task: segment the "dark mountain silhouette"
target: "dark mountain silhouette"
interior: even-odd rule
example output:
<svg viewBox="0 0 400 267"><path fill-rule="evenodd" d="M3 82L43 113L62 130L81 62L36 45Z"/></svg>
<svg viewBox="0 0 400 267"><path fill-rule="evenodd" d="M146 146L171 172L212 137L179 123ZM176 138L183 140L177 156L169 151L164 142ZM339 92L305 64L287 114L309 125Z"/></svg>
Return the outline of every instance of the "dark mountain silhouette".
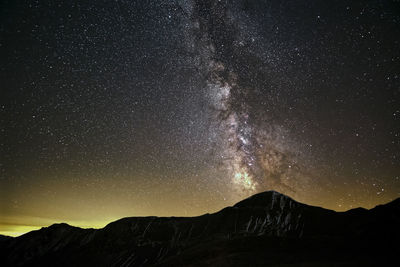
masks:
<svg viewBox="0 0 400 267"><path fill-rule="evenodd" d="M268 191L253 196L213 214L207 214L197 217L138 217L124 218L109 224L102 229L83 229L64 224L57 224L27 233L19 237L1 239L0 243L2 266L194 266L340 266L398 266L398 257L400 250L400 199L368 210L359 208L343 212L339 212L306 205L274 191Z"/></svg>
<svg viewBox="0 0 400 267"><path fill-rule="evenodd" d="M13 238L10 236L0 235L0 242L1 242L8 240Z"/></svg>

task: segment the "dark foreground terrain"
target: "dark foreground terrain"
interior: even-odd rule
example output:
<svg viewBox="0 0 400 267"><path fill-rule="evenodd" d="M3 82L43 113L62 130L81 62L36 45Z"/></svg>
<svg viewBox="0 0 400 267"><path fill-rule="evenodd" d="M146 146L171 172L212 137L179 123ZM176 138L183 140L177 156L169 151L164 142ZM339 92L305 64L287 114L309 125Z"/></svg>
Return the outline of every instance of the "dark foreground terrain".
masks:
<svg viewBox="0 0 400 267"><path fill-rule="evenodd" d="M271 191L267 191L253 196L218 212L197 217L173 217L169 218L147 217L124 218L109 224L103 229L83 229L64 224L57 224L28 233L16 238L0 237L1 266L193 266L391 266L399 266L400 246L400 198L385 205L381 205L369 210L359 208L345 212L338 212L299 203L284 195Z"/></svg>

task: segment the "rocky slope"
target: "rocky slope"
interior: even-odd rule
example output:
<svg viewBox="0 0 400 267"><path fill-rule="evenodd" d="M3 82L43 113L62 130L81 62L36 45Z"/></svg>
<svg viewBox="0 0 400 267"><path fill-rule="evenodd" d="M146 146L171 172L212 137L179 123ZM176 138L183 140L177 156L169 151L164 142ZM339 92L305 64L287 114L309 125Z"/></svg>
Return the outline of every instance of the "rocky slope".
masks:
<svg viewBox="0 0 400 267"><path fill-rule="evenodd" d="M273 191L267 191L253 196L213 214L208 214L197 217L172 217L168 218L150 217L138 217L124 218L109 224L104 229L82 229L64 224L57 224L31 232L17 238L5 239L0 243L2 266L146 266L150 265L167 266L202 266L206 265L221 266L265 265L276 266L352 266L356 265L377 266L395 264L396 255L400 250L398 245L400 236L400 199L369 210L359 208L345 212L336 212L299 203L288 197Z"/></svg>

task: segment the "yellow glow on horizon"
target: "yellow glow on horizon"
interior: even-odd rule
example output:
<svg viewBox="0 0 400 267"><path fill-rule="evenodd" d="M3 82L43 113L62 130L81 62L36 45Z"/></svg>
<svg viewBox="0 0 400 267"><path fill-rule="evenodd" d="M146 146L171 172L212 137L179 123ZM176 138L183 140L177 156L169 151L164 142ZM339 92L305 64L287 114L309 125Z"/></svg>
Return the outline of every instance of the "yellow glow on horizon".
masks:
<svg viewBox="0 0 400 267"><path fill-rule="evenodd" d="M30 226L12 225L7 225L5 228L4 225L0 225L0 234L2 235L16 237L24 234L28 232L40 229L42 227L34 226Z"/></svg>
<svg viewBox="0 0 400 267"><path fill-rule="evenodd" d="M59 220L61 221L56 221L52 222L44 223L41 225L24 225L8 223L0 223L0 235L10 236L15 237L20 236L26 233L37 230L41 229L43 227L48 227L52 225L53 224L62 223L66 223L74 227L84 228L88 229L89 228L93 228L97 229L105 227L107 224L115 220L106 221L102 222L93 222L71 221L63 221Z"/></svg>

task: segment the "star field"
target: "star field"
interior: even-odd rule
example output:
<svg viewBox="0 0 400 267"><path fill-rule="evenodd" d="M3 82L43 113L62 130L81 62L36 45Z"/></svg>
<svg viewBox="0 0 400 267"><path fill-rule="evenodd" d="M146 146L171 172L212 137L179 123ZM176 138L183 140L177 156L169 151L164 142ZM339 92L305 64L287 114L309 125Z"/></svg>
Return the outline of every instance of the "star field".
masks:
<svg viewBox="0 0 400 267"><path fill-rule="evenodd" d="M57 1L3 2L0 8L1 161L0 170L0 232L13 235L56 222L65 222L84 227L98 227L124 216L191 216L216 211L256 192L276 190L305 203L337 210L345 210L361 206L368 208L400 197L400 7L398 1L223 1L176 0L172 1Z"/></svg>

